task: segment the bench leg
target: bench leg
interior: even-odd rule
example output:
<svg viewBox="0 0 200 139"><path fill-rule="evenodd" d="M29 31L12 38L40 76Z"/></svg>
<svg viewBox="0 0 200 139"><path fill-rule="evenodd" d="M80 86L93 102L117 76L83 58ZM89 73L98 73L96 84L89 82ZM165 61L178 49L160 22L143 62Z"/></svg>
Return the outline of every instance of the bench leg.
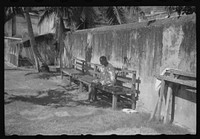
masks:
<svg viewBox="0 0 200 139"><path fill-rule="evenodd" d="M115 94L113 94L112 99L112 109L115 110L116 110L117 106L117 97L119 97Z"/></svg>
<svg viewBox="0 0 200 139"><path fill-rule="evenodd" d="M71 86L72 78L72 76L69 76L69 86Z"/></svg>
<svg viewBox="0 0 200 139"><path fill-rule="evenodd" d="M167 97L165 109L164 121L164 125L165 124L169 123L171 119L170 120L169 114L169 110L172 110L170 109L171 103L171 99L170 101L172 94L172 83L170 83L168 87Z"/></svg>
<svg viewBox="0 0 200 139"><path fill-rule="evenodd" d="M92 93L93 90L91 85L88 86L88 91L89 97L88 95L88 100L91 100L92 96L93 91Z"/></svg>
<svg viewBox="0 0 200 139"><path fill-rule="evenodd" d="M83 90L83 83L81 82L80 81L79 92L82 92Z"/></svg>
<svg viewBox="0 0 200 139"><path fill-rule="evenodd" d="M97 89L95 87L94 90L93 95L94 93L93 97L93 100L96 101L97 101Z"/></svg>
<svg viewBox="0 0 200 139"><path fill-rule="evenodd" d="M63 72L61 70L61 79L63 79Z"/></svg>
<svg viewBox="0 0 200 139"><path fill-rule="evenodd" d="M131 97L132 101L132 105L131 107L134 111L136 108L136 101L135 94L132 94Z"/></svg>

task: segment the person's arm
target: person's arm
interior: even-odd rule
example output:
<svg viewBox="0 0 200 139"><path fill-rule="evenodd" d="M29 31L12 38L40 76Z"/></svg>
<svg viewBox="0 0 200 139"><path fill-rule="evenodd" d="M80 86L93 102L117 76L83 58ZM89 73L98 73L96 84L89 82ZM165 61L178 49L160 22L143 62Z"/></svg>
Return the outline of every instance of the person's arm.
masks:
<svg viewBox="0 0 200 139"><path fill-rule="evenodd" d="M113 67L112 66L110 71L109 71L111 82L112 85L114 85L116 81L115 77L116 77L115 71Z"/></svg>

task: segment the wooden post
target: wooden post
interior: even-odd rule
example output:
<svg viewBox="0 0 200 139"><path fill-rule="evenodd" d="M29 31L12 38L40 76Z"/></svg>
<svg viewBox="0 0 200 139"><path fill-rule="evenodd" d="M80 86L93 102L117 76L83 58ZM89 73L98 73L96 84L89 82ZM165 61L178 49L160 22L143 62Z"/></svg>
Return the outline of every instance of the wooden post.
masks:
<svg viewBox="0 0 200 139"><path fill-rule="evenodd" d="M88 93L89 95L88 100L90 100L92 96L92 85L90 83L88 86Z"/></svg>
<svg viewBox="0 0 200 139"><path fill-rule="evenodd" d="M72 76L69 76L69 86L71 86L72 78Z"/></svg>
<svg viewBox="0 0 200 139"><path fill-rule="evenodd" d="M167 96L165 109L164 118L164 124L168 123L169 121L169 112L171 104L172 89L173 84L171 83L170 82L168 88L167 92ZM174 78L173 74L170 70L170 77Z"/></svg>
<svg viewBox="0 0 200 139"><path fill-rule="evenodd" d="M161 87L159 99L158 104L158 117L157 115L158 120L161 120L161 111L164 94L165 86L165 82L163 79L161 82Z"/></svg>
<svg viewBox="0 0 200 139"><path fill-rule="evenodd" d="M138 100L139 90L140 78L139 76L137 80L138 80L136 91L136 102Z"/></svg>
<svg viewBox="0 0 200 139"><path fill-rule="evenodd" d="M118 96L116 94L112 93L113 97L112 98L112 109L115 110L116 110L117 106L117 98Z"/></svg>
<svg viewBox="0 0 200 139"><path fill-rule="evenodd" d="M73 56L72 61L72 68L75 68L74 63L75 65L75 58ZM71 67L70 66L70 68L71 68Z"/></svg>
<svg viewBox="0 0 200 139"><path fill-rule="evenodd" d="M131 105L132 109L134 109L135 111L136 107L136 99L135 98L136 90L135 86L136 88L136 71L134 71L132 75L132 82L131 91L134 93L131 95L132 103L132 107Z"/></svg>
<svg viewBox="0 0 200 139"><path fill-rule="evenodd" d="M94 72L96 72L97 72L97 65L94 65ZM94 77L96 77L96 74L94 73L93 76Z"/></svg>
<svg viewBox="0 0 200 139"><path fill-rule="evenodd" d="M82 92L83 90L83 83L81 82L80 81L79 92Z"/></svg>
<svg viewBox="0 0 200 139"><path fill-rule="evenodd" d="M76 63L76 61L78 60L74 59L74 69L76 69L77 68Z"/></svg>
<svg viewBox="0 0 200 139"><path fill-rule="evenodd" d="M60 73L61 71L61 79L63 79L63 73L61 69Z"/></svg>
<svg viewBox="0 0 200 139"><path fill-rule="evenodd" d="M136 102L135 93L131 95L132 103L131 109L132 108L134 111L136 108Z"/></svg>
<svg viewBox="0 0 200 139"><path fill-rule="evenodd" d="M170 99L172 95L172 83L169 83L167 94L167 97L165 111L164 120L164 124L168 123L169 119L169 111L170 103Z"/></svg>

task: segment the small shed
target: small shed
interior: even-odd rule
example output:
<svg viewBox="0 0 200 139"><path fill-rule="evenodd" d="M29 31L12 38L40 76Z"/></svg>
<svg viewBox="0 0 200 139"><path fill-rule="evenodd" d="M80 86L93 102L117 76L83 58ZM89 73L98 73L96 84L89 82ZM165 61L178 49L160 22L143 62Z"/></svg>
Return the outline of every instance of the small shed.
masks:
<svg viewBox="0 0 200 139"><path fill-rule="evenodd" d="M16 66L18 66L19 57L20 47L21 38L9 37L5 37L4 40L4 60Z"/></svg>
<svg viewBox="0 0 200 139"><path fill-rule="evenodd" d="M57 43L55 39L54 38L54 34L52 33L47 33L49 34L45 34L37 36L35 38L37 44L38 50L43 59L47 62L48 65L57 65L58 51ZM30 62L34 64L34 58L31 47L29 39L26 39L19 43L23 46L22 47L20 51L20 54L19 54L21 58L24 58L29 59Z"/></svg>

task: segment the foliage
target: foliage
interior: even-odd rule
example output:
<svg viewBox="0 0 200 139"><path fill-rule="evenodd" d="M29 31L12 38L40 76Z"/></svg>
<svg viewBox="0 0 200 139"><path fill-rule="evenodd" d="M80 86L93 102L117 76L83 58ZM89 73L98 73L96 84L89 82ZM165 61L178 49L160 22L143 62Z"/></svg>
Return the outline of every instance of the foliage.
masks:
<svg viewBox="0 0 200 139"><path fill-rule="evenodd" d="M25 8L23 7L4 7L4 24L8 21L10 20L17 15L19 15L23 17L24 18L25 18L24 14L25 12ZM39 11L41 11L36 8L35 9L33 8L32 7L30 13L39 14Z"/></svg>
<svg viewBox="0 0 200 139"><path fill-rule="evenodd" d="M177 12L179 16L183 14L187 14L185 15L189 14L196 13L196 7L194 6L165 6L165 10L167 11L169 16L172 14L170 13Z"/></svg>
<svg viewBox="0 0 200 139"><path fill-rule="evenodd" d="M114 25L126 23L125 12L123 8L122 7L110 6L112 7L108 7L106 11L106 18L108 19L108 23L111 25Z"/></svg>
<svg viewBox="0 0 200 139"><path fill-rule="evenodd" d="M24 14L22 13L24 13L24 9L21 7L4 7L4 24L11 19L17 15L20 15L24 17L25 18Z"/></svg>

